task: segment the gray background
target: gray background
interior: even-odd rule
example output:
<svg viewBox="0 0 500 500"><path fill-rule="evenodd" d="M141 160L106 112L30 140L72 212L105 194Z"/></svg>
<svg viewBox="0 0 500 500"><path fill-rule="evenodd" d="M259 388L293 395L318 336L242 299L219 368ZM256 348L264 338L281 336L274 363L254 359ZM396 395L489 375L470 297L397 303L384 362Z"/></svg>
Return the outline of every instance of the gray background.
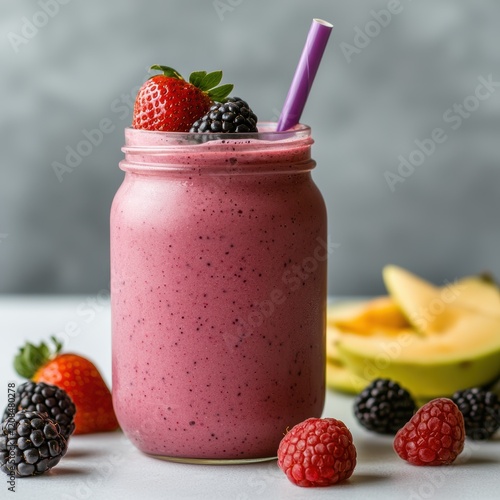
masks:
<svg viewBox="0 0 500 500"><path fill-rule="evenodd" d="M495 0L401 0L399 10L384 27L375 24L373 12L395 4L387 1L195 0L39 0L0 1L0 293L93 293L109 286L108 214L111 200L124 174L116 167L122 156L123 128L131 122L130 97L145 79L147 66L156 63L171 65L185 75L197 69L224 69L225 81L237 84L237 94L247 99L261 119L277 119L312 18L323 17L336 25L302 120L312 126L316 142L313 153L319 165L313 174L328 204L331 238L338 244L330 263L329 292L339 294L369 294L383 292L380 270L389 261L404 266L438 283L487 269L500 276L500 184L500 88L490 94L454 131L442 114L474 94L480 75L500 82L500 3ZM392 191L383 174L397 171L399 154L407 158L416 147L415 141L427 138L437 126L446 131L447 140ZM106 117L114 127L80 164L58 179L51 164L56 161L64 164L67 146L74 148L84 137L82 130L92 130ZM44 23L42 5L52 9L45 25L29 32L28 22ZM367 30L373 35L363 42L358 32ZM356 44L360 47L347 58L344 52Z"/></svg>

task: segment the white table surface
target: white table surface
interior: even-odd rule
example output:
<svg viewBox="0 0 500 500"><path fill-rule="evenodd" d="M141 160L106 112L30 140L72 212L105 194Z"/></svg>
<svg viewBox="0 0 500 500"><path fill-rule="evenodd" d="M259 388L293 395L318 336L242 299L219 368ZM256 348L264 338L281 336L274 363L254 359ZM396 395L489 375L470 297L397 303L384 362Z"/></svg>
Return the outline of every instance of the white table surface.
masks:
<svg viewBox="0 0 500 500"><path fill-rule="evenodd" d="M179 464L166 462L145 456L131 445L121 432L73 436L67 454L55 469L44 475L32 478L17 479L15 496L8 491L7 476L0 477L0 498L27 499L176 499L229 499L233 500L334 498L340 499L500 499L500 438L487 442L467 442L465 450L452 466L436 467L416 467L405 463L392 452L392 438L371 434L358 426L352 415L352 398L328 391L324 415L343 420L351 430L358 453L358 464L351 479L339 485L326 488L302 488L292 485L278 468L275 461L249 465L213 466ZM1 345L0 350L0 408L4 409L7 398L7 382L22 383L12 369L12 359L19 346L27 340L36 343L52 334L66 339L66 349L86 355L97 364L109 384L111 377L110 311L105 291L93 296L47 297L25 296L0 296Z"/></svg>

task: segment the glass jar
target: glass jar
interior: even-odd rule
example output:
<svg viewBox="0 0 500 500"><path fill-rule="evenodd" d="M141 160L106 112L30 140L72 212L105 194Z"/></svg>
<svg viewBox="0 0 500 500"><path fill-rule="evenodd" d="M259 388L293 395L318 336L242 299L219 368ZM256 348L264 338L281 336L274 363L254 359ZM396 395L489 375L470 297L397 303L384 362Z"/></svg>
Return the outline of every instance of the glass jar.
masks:
<svg viewBox="0 0 500 500"><path fill-rule="evenodd" d="M126 176L114 199L111 211L111 286L114 407L122 430L138 448L149 455L177 461L208 463L249 462L274 458L286 429L307 418L321 416L325 393L325 344L327 260L328 252L325 203L310 174L316 163L310 158L312 140L309 127L300 124L288 132L275 132L275 124L261 123L257 134L233 134L229 137L126 129L125 159L119 164Z"/></svg>

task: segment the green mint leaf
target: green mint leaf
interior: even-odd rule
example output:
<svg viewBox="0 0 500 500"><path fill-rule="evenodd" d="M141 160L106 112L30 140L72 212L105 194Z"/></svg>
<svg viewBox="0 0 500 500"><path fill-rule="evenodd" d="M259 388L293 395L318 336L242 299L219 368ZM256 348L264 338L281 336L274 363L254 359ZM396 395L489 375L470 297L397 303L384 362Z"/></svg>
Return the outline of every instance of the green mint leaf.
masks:
<svg viewBox="0 0 500 500"><path fill-rule="evenodd" d="M191 73L191 74L189 78L189 82L193 85L199 88L201 83L206 75L207 75L207 71L199 71Z"/></svg>
<svg viewBox="0 0 500 500"><path fill-rule="evenodd" d="M209 97L214 101L223 102L226 97L230 94L233 89L234 85L232 84L225 84L213 89L211 89L208 93Z"/></svg>
<svg viewBox="0 0 500 500"><path fill-rule="evenodd" d="M203 91L207 91L215 87L221 82L222 78L222 71L215 71L205 75L203 79L198 87Z"/></svg>
<svg viewBox="0 0 500 500"><path fill-rule="evenodd" d="M183 80L183 77L174 69L170 67L161 65L154 65L150 67L150 70L156 70L162 72L165 76ZM157 75L152 75L155 76Z"/></svg>

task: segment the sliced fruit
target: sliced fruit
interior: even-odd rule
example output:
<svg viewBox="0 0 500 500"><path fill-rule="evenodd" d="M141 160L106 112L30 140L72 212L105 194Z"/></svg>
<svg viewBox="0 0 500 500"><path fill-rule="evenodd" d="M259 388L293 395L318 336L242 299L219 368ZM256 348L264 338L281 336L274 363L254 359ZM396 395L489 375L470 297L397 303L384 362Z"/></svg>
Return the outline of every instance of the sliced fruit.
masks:
<svg viewBox="0 0 500 500"><path fill-rule="evenodd" d="M401 312L399 307L392 298L384 296L367 301L361 308L358 308L357 313L349 317L339 318L333 321L334 325L341 330L366 335L372 335L381 333L388 334L410 326L406 318Z"/></svg>
<svg viewBox="0 0 500 500"><path fill-rule="evenodd" d="M440 292L439 288L410 272L397 266L389 265L383 268L383 276L384 282L391 296L397 303L410 324L420 333L424 335L432 335L440 333L450 328L457 319L457 306L452 304L453 301Z"/></svg>
<svg viewBox="0 0 500 500"><path fill-rule="evenodd" d="M353 371L347 368L340 362L336 362L328 358L326 366L326 385L331 389L341 392L352 394L357 394L367 386L369 382L356 375Z"/></svg>
<svg viewBox="0 0 500 500"><path fill-rule="evenodd" d="M400 307L401 311L416 330L425 335L435 334L447 329L456 321L462 309L466 309L473 312L500 318L500 293L495 283L487 276L474 276L463 278L439 288L406 270L395 265L388 265L383 270L383 276L385 284L390 294Z"/></svg>
<svg viewBox="0 0 500 500"><path fill-rule="evenodd" d="M348 392L353 391L379 377L391 378L405 387L421 402L433 397L450 396L457 390L489 383L500 376L500 293L493 281L480 275L468 277L437 287L406 270L395 266L388 266L383 271L385 284L392 295L348 304L334 304L328 309L327 346L327 380L329 387Z"/></svg>
<svg viewBox="0 0 500 500"><path fill-rule="evenodd" d="M362 378L346 367L341 360L337 347L337 343L343 334L342 328L359 328L357 333L365 335L379 335L384 331L396 332L396 330L384 329L383 324L383 317L394 315L399 319L394 319L391 324L396 325L400 320L404 321L404 317L399 313L393 300L387 296L375 299L334 303L327 308L327 337L326 352L327 356L326 381L328 387L338 391L353 394L357 394L367 386L370 381ZM380 321L379 325L372 326L368 318L376 319Z"/></svg>
<svg viewBox="0 0 500 500"><path fill-rule="evenodd" d="M500 319L480 315L464 310L451 327L437 335L425 337L417 335L410 329L402 330L396 338L368 337L345 333L339 339L336 345L342 363L363 379L370 380L376 378L391 378L405 387L418 397L428 397L451 395L454 391L468 387L482 385L500 376Z"/></svg>
<svg viewBox="0 0 500 500"><path fill-rule="evenodd" d="M329 324L333 324L340 320L348 319L360 313L365 307L368 300L362 300L344 301L335 302L328 305L327 312L327 321Z"/></svg>
<svg viewBox="0 0 500 500"><path fill-rule="evenodd" d="M447 289L447 291L456 297L455 304L461 307L467 308L482 314L500 317L500 292L498 287L490 275L484 274L482 275L466 277L444 286L443 290Z"/></svg>

